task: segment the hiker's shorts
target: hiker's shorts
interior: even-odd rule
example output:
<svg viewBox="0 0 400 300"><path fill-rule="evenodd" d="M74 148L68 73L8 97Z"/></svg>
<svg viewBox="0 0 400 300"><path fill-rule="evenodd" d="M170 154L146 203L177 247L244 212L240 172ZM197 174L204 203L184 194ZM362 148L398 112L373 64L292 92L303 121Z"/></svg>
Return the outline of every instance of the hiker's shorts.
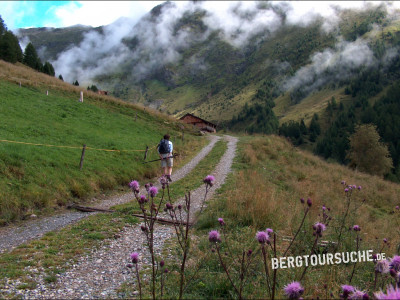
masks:
<svg viewBox="0 0 400 300"><path fill-rule="evenodd" d="M162 168L169 167L173 167L173 158L169 158L161 160L161 166ZM161 154L162 158L171 156L169 153L167 154Z"/></svg>

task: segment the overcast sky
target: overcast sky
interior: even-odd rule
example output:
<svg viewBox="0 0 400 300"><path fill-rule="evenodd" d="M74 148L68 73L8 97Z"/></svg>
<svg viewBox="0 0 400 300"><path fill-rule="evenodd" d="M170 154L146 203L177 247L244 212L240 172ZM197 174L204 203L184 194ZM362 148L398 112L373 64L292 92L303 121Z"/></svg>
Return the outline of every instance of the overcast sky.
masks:
<svg viewBox="0 0 400 300"><path fill-rule="evenodd" d="M87 25L95 27L109 24L121 17L128 17L137 20L157 5L165 1L0 1L0 14L8 28L12 30L19 28L40 27L65 27L78 24ZM301 17L305 13L318 13L322 15L330 13L329 4L333 3L343 7L358 7L368 2L380 3L379 1L289 1ZM223 11L235 1L205 1L207 6L211 8L215 11ZM400 8L400 3L394 0L393 5ZM177 1L177 5L184 5L186 1Z"/></svg>

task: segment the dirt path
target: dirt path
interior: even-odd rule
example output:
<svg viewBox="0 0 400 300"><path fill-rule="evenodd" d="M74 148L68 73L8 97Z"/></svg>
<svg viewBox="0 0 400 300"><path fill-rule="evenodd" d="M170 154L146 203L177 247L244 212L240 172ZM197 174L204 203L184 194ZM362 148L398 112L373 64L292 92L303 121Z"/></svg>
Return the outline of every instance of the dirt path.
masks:
<svg viewBox="0 0 400 300"><path fill-rule="evenodd" d="M14 287L19 283L13 282L9 282L5 290L12 291L17 295L27 298L44 299L42 298L61 299L76 299L119 298L127 295L118 295L116 291L123 282L132 282L132 275L125 266L129 261L129 254L135 251L140 252L140 267L145 268L150 266L150 256L144 244L144 236L140 229L140 224L127 227L121 232L121 238L114 240L110 240L98 249L94 250L89 254L80 258L77 263L71 266L69 270L59 276L57 283L51 284L45 284L43 278L43 272L41 272L33 279L41 283L33 290L19 290ZM212 188L209 192L207 198L210 199L218 188L224 183L227 176L230 171L235 154L236 149L237 139L230 136L223 136L228 142L228 148L211 175L214 175L216 180ZM155 246L156 252L160 254L162 249L167 267L172 255L165 253L166 249L163 249L164 242L174 236L173 227L164 225L157 225L155 229ZM205 185L191 192L192 208L192 215L199 211L205 192ZM178 203L184 200L179 198Z"/></svg>
<svg viewBox="0 0 400 300"><path fill-rule="evenodd" d="M13 225L6 227L0 229L0 253L7 251L25 242L39 238L48 232L60 229L68 225L76 222L95 213L85 213L73 211L68 211L49 217L47 217L26 221L21 225ZM209 136L211 142L206 146L188 163L178 170L174 172L173 179L176 181L182 178L195 168L198 163L211 151L215 144L221 137L216 136ZM108 208L114 205L125 203L131 200L133 196L132 193L126 193L124 194L115 196L92 204L93 207L104 208Z"/></svg>

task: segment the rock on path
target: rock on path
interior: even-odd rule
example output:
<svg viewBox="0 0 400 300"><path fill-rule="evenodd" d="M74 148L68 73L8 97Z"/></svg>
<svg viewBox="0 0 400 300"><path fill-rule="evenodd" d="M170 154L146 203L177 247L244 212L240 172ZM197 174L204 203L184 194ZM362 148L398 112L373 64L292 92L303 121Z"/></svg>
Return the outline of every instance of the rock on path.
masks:
<svg viewBox="0 0 400 300"><path fill-rule="evenodd" d="M118 298L119 296L116 291L123 282L132 282L133 278L126 266L130 261L129 254L135 251L140 253L140 268L145 268L150 266L150 256L145 245L145 238L140 228L140 224L125 227L120 233L121 237L115 240L111 240L99 248L94 250L89 254L80 258L69 270L59 276L57 283L46 285L39 274L35 279L41 282L35 290L19 290L15 288L15 282L8 282L6 289L26 298L42 299L46 298L57 299L75 299ZM230 136L223 136L228 142L228 148L211 175L215 175L215 181L213 186L208 193L207 199L210 199L218 188L223 184L231 168L236 149L237 139ZM174 229L170 226L157 224L155 227L155 250L158 255L163 249L164 242L174 236ZM200 208L204 197L205 189L204 185L191 192L192 214L193 217ZM168 266L169 255L163 257ZM184 201L184 198L178 200L178 203ZM173 178L178 178L177 173Z"/></svg>

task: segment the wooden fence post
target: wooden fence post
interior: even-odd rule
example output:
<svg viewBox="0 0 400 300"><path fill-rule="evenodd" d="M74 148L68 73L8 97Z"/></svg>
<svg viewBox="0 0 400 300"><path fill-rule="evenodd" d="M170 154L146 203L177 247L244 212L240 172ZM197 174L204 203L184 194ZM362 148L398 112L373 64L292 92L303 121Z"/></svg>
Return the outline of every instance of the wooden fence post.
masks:
<svg viewBox="0 0 400 300"><path fill-rule="evenodd" d="M80 97L79 102L83 102L83 91L80 92Z"/></svg>
<svg viewBox="0 0 400 300"><path fill-rule="evenodd" d="M21 87L21 82L19 82L19 87Z"/></svg>
<svg viewBox="0 0 400 300"><path fill-rule="evenodd" d="M85 154L86 144L83 145L83 146L80 162L80 170L82 169L83 165L84 156Z"/></svg>
<svg viewBox="0 0 400 300"><path fill-rule="evenodd" d="M47 89L46 94L47 97L49 93Z"/></svg>
<svg viewBox="0 0 400 300"><path fill-rule="evenodd" d="M146 152L145 150L144 160L146 160L148 151L148 146L146 146Z"/></svg>

